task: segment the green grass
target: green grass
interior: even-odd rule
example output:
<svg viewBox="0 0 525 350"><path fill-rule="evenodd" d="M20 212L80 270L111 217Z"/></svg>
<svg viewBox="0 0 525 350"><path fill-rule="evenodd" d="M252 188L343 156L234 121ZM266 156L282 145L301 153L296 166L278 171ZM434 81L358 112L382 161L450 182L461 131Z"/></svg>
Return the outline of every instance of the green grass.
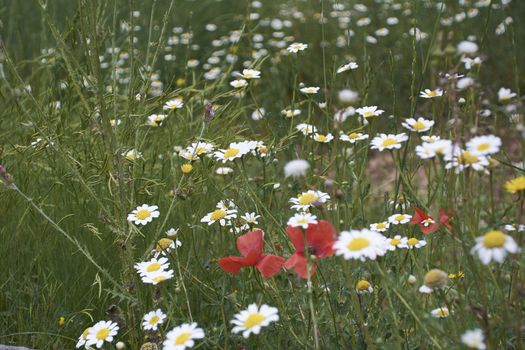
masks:
<svg viewBox="0 0 525 350"><path fill-rule="evenodd" d="M524 173L522 74L525 3L516 0L501 8L480 8L477 16L445 27L439 22L465 10L454 2L393 0L403 8L398 10L367 0L368 14L352 9L353 2L313 1L264 1L260 10L243 1L170 1L30 0L4 2L0 9L1 62L4 74L0 80L0 160L14 180L0 188L0 343L24 345L39 349L72 349L83 330L99 320L114 319L121 327L117 338L134 350L148 340L160 344L171 327L194 320L206 331L206 338L195 343L201 349L314 349L461 349L461 336L467 329L482 328L488 348L517 349L523 347L523 288L525 280L522 254L507 256L503 264L484 265L470 253L475 237L508 224L522 225L524 194L506 194L503 183ZM312 209L313 214L332 223L338 231L366 228L396 212L389 200L401 195L412 204L404 210L411 215L415 205L434 216L441 207L451 216L452 227L426 236L427 246L417 250L397 250L371 262L347 261L335 256L321 260L309 287L290 270L264 281L256 270L244 269L235 277L218 268L217 258L237 254L234 235L225 228L200 222L219 200L232 199L241 213L254 212L261 215L258 226L265 231L265 252L288 257L295 251L284 229L293 212L288 199L311 188L330 194L330 205ZM414 132L400 150L379 152L368 147L376 133L410 133L400 123L411 116L421 116L436 121L431 134L464 144L474 136L492 134L502 137L503 147L492 158L500 163L485 172L445 170L444 162L418 159L413 149L422 142ZM186 147L199 138L226 149L230 142L261 140L271 149L268 158L250 156L223 164L207 156L193 162L193 172L184 176L179 167L187 162L174 154L175 146ZM176 277L155 287L142 283L132 264L146 260L156 241L171 227L177 228L183 245L169 258ZM231 333L233 315L254 302L278 307L281 320L247 340ZM332 115L346 106L336 96L343 87L358 91L360 98L353 106L377 105L386 112L364 127L355 116L336 126ZM324 146L295 131L296 124L308 121L325 133L358 131L370 134L370 140L350 146L337 139ZM428 296L417 292L426 272L435 267L450 273L464 272L464 277L451 280L448 288ZM473 34L484 62L477 70L465 71L455 47ZM244 97L238 98L229 83L245 61L262 72L260 80L250 81ZM160 217L142 228L127 222L126 216L141 203L159 206ZM336 46L337 38L345 33L331 13L333 4L343 4L352 11L350 27L355 33L344 45ZM161 112L166 100L183 96L184 108L171 112L160 128L145 126L148 115ZM169 317L159 334L143 332L141 325L143 314L160 307ZM284 178L283 164L295 158L307 159L312 167L305 178ZM474 77L477 85L460 92L440 74L457 72ZM218 79L206 80L202 65L221 49ZM166 45L176 26L193 35L189 44ZM152 95L147 66L153 67L165 87L159 96ZM395 226L385 234L423 237L415 225ZM443 98L428 100L418 98L420 90L437 87L445 89ZM498 88L508 87L519 95L506 105L497 101ZM296 55L283 55L284 48L294 41L308 43L308 49ZM375 287L372 295L356 295L355 284L365 278ZM374 44L367 43L366 36L386 25L391 33ZM276 31L292 37L283 48L274 47L269 40ZM255 34L263 34L266 53L254 59ZM430 310L446 305L453 313L443 320L431 317ZM356 71L335 74L337 67L354 59L360 66ZM309 98L299 91L299 84L321 87L320 93ZM505 34L497 36L494 29L508 16L515 18ZM133 148L142 151L143 159L128 161L121 154ZM281 115L282 109L301 108L302 115L289 120ZM277 18L291 22L278 31L263 22ZM429 35L420 42L408 33L413 24ZM118 47L130 55L123 63L107 49ZM231 176L218 176L214 171L224 165L235 169ZM266 117L255 122L250 115L259 107L265 107ZM367 29L355 25L362 15L373 20ZM243 31L238 43L226 40L233 30ZM523 233L507 232L523 248ZM384 20L391 16L399 17L399 25L387 26ZM141 28L136 33L121 30L124 23ZM209 103L217 110L213 119L205 116ZM187 68L189 59L199 59L200 67ZM209 22L219 26L213 33L204 28ZM410 274L418 277L415 286L406 282ZM484 108L493 111L490 117L478 116ZM237 62L227 62L227 54L237 54ZM250 13L260 13L260 20L249 20ZM215 48L212 41L224 37L223 43ZM116 128L110 125L112 119L122 120ZM300 9L305 19L291 16ZM176 56L175 61L164 60L168 53ZM101 68L100 56L110 66Z"/></svg>

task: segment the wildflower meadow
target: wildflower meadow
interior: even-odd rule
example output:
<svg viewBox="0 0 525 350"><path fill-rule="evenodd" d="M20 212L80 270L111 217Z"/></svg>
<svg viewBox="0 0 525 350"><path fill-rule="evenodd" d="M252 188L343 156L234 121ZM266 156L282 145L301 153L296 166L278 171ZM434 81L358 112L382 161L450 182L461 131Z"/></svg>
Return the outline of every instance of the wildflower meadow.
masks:
<svg viewBox="0 0 525 350"><path fill-rule="evenodd" d="M130 349L134 350L235 349L525 349L525 122L524 118L525 0L2 0L0 12L0 344L38 349Z"/></svg>

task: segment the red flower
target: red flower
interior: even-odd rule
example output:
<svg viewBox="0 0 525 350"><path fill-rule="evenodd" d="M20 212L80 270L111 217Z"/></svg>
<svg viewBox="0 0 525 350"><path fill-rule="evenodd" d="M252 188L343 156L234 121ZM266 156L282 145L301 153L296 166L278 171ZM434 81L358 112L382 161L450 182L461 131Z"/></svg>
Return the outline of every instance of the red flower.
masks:
<svg viewBox="0 0 525 350"><path fill-rule="evenodd" d="M415 207L415 214L412 218L410 222L411 224L415 224L419 225L421 230L423 234L429 234L434 232L438 230L441 224L451 230L451 226L448 222L449 218L445 213L443 209L439 209L439 223L435 221L435 219L427 214L419 208Z"/></svg>
<svg viewBox="0 0 525 350"><path fill-rule="evenodd" d="M265 278L271 277L278 273L284 263L285 259L276 255L266 254L262 254L263 246L263 230L257 229L237 238L237 247L242 256L242 257L231 256L222 258L218 261L220 268L226 272L234 274L238 274L242 267L253 266L259 270Z"/></svg>
<svg viewBox="0 0 525 350"><path fill-rule="evenodd" d="M306 230L306 245L304 239L304 234L301 228L288 226L286 230L296 250L296 252L285 262L284 267L287 269L294 269L297 274L302 278L307 279L307 261L305 255L305 248L308 254L314 255L318 258L322 258L330 256L334 254L333 245L336 239L334 238L335 228L327 221L322 220L315 224L309 224ZM316 268L316 263L314 262L310 268L310 276L314 275Z"/></svg>

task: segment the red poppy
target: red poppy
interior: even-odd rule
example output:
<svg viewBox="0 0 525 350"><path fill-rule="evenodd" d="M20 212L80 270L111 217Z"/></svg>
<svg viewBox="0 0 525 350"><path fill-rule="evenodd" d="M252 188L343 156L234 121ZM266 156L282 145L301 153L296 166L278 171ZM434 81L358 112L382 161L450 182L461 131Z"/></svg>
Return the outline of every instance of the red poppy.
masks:
<svg viewBox="0 0 525 350"><path fill-rule="evenodd" d="M232 256L221 258L218 262L221 269L232 274L239 274L241 267L254 266L259 270L265 278L271 277L278 273L284 263L285 259L276 255L266 254L262 254L263 246L263 230L257 229L237 238L237 247L242 256L243 257Z"/></svg>
<svg viewBox="0 0 525 350"><path fill-rule="evenodd" d="M443 209L439 209L439 223L432 217L428 215L422 210L416 207L415 208L415 214L412 218L410 222L411 224L415 224L419 225L421 230L423 234L429 234L434 232L438 230L441 224L451 230L451 226L448 222L449 218L445 213Z"/></svg>
<svg viewBox="0 0 525 350"><path fill-rule="evenodd" d="M296 250L296 252L285 262L284 267L287 269L294 269L297 274L302 278L307 279L307 261L305 255L305 248L308 254L313 255L318 258L322 258L330 256L334 254L333 244L336 240L334 236L335 228L327 221L322 220L315 224L309 224L306 230L306 245L304 240L305 236L301 228L288 226L286 230ZM316 268L316 263L314 262L310 268L310 276L314 275Z"/></svg>

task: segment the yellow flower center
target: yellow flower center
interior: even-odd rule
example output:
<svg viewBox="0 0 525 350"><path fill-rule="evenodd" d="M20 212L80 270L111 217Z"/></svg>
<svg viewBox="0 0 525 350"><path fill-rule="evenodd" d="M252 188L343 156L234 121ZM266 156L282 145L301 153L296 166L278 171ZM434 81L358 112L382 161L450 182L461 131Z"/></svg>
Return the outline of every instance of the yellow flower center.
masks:
<svg viewBox="0 0 525 350"><path fill-rule="evenodd" d="M488 143L482 143L477 146L477 150L481 152L486 151L490 148L490 144Z"/></svg>
<svg viewBox="0 0 525 350"><path fill-rule="evenodd" d="M401 243L400 239L392 238L394 239L391 239L390 243L392 246L396 246L400 244Z"/></svg>
<svg viewBox="0 0 525 350"><path fill-rule="evenodd" d="M447 317L449 315L449 311L446 309L441 308L436 312L436 316L441 317Z"/></svg>
<svg viewBox="0 0 525 350"><path fill-rule="evenodd" d="M196 148L195 153L199 155L204 153L206 152L206 148L202 147L200 147L200 146Z"/></svg>
<svg viewBox="0 0 525 350"><path fill-rule="evenodd" d="M144 220L151 216L151 212L149 210L145 209L142 209L138 211L135 216L140 220Z"/></svg>
<svg viewBox="0 0 525 350"><path fill-rule="evenodd" d="M394 219L394 220L399 222L404 220L405 219L405 215L397 215Z"/></svg>
<svg viewBox="0 0 525 350"><path fill-rule="evenodd" d="M227 158L232 158L238 155L240 151L239 149L235 148L228 148L224 153L224 158L229 159Z"/></svg>
<svg viewBox="0 0 525 350"><path fill-rule="evenodd" d="M385 223L377 223L376 225L376 229L382 229L386 228L386 227Z"/></svg>
<svg viewBox="0 0 525 350"><path fill-rule="evenodd" d="M159 270L161 267L162 266L158 263L153 263L149 264L147 268L145 269L149 272L153 272Z"/></svg>
<svg viewBox="0 0 525 350"><path fill-rule="evenodd" d="M266 317L259 313L255 313L248 316L244 323L244 327L248 329L258 325L263 322L266 318Z"/></svg>
<svg viewBox="0 0 525 350"><path fill-rule="evenodd" d="M107 328L103 328L98 331L96 335L97 340L104 340L109 336L110 332L111 331Z"/></svg>
<svg viewBox="0 0 525 350"><path fill-rule="evenodd" d="M357 139L359 136L359 134L354 132L349 134L348 133L348 138L351 139Z"/></svg>
<svg viewBox="0 0 525 350"><path fill-rule="evenodd" d="M483 245L487 248L499 248L504 246L506 240L506 236L503 232L494 230L496 231L490 231L484 235L483 240Z"/></svg>
<svg viewBox="0 0 525 350"><path fill-rule="evenodd" d="M313 193L307 193L300 196L299 195L298 201L300 205L309 205L313 203L319 199L318 195Z"/></svg>
<svg viewBox="0 0 525 350"><path fill-rule="evenodd" d="M164 275L159 275L161 276L158 276L152 279L153 282L158 283L163 281L167 279L168 278Z"/></svg>
<svg viewBox="0 0 525 350"><path fill-rule="evenodd" d="M169 248L173 241L174 240L172 240L168 238L161 238L157 243L156 250L161 251L165 250Z"/></svg>
<svg viewBox="0 0 525 350"><path fill-rule="evenodd" d="M319 134L318 134L316 138L318 142L326 142L327 138L325 135Z"/></svg>
<svg viewBox="0 0 525 350"><path fill-rule="evenodd" d="M387 138L383 140L381 145L386 148L387 147L392 146L398 144L398 143L397 139L393 138Z"/></svg>
<svg viewBox="0 0 525 350"><path fill-rule="evenodd" d="M223 219L228 214L222 209L217 209L211 214L210 219L213 221L217 221Z"/></svg>
<svg viewBox="0 0 525 350"><path fill-rule="evenodd" d="M191 335L191 333L187 332L179 335L175 340L175 345L181 345L185 343L190 339Z"/></svg>
<svg viewBox="0 0 525 350"><path fill-rule="evenodd" d="M360 291L368 290L370 287L371 286L369 282L365 280L361 280L357 282L356 289Z"/></svg>
<svg viewBox="0 0 525 350"><path fill-rule="evenodd" d="M461 155L458 158L458 162L464 164L473 164L478 162L479 160L479 158L470 152L468 151L463 151Z"/></svg>
<svg viewBox="0 0 525 350"><path fill-rule="evenodd" d="M414 246L419 243L419 240L416 238L410 238L407 242L408 245L410 246Z"/></svg>
<svg viewBox="0 0 525 350"><path fill-rule="evenodd" d="M149 324L152 326L156 325L160 318L160 317L156 315L154 316L150 319Z"/></svg>
<svg viewBox="0 0 525 350"><path fill-rule="evenodd" d="M361 237L356 237L358 238L354 238L351 242L348 243L347 248L352 251L358 251L363 249L369 246L370 245L370 241L368 239Z"/></svg>
<svg viewBox="0 0 525 350"><path fill-rule="evenodd" d="M437 96L437 92L435 91L431 91L426 94L430 97L435 97Z"/></svg>
<svg viewBox="0 0 525 350"><path fill-rule="evenodd" d="M426 127L425 123L424 123L420 121L416 121L412 126L414 130L420 131L426 128Z"/></svg>

